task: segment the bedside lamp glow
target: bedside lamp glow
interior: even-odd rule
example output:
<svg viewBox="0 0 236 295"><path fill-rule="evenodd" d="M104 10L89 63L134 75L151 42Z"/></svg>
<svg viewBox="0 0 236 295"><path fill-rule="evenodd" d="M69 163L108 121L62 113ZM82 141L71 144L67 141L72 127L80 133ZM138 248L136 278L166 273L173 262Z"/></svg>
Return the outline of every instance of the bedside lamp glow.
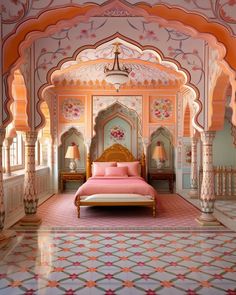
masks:
<svg viewBox="0 0 236 295"><path fill-rule="evenodd" d="M152 159L156 160L157 164L157 169L161 169L164 168L166 159L167 159L164 147L161 143L162 142L158 141L156 146L155 147L152 155Z"/></svg>
<svg viewBox="0 0 236 295"><path fill-rule="evenodd" d="M80 153L77 145L73 143L72 144L71 146L68 146L67 151L65 157L66 158L72 159L71 160L69 165L70 171L71 172L75 172L76 170L76 164L75 159L80 159Z"/></svg>

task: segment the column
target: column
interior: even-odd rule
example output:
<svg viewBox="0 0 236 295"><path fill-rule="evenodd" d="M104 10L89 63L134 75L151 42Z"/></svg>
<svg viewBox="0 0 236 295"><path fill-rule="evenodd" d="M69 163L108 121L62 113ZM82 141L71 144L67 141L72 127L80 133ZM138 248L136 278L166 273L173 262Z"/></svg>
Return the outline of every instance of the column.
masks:
<svg viewBox="0 0 236 295"><path fill-rule="evenodd" d="M91 164L90 149L92 141L91 138L89 138L85 140L85 144L87 152L86 165L86 178L87 180L90 176L91 178Z"/></svg>
<svg viewBox="0 0 236 295"><path fill-rule="evenodd" d="M191 144L191 180L190 178L191 184L191 189L189 193L190 197L193 198L197 198L198 196L198 177L197 160L197 144L198 140L196 137L192 137Z"/></svg>
<svg viewBox="0 0 236 295"><path fill-rule="evenodd" d="M36 226L40 224L41 223L41 219L36 215L37 209L38 200L36 191L35 172L35 145L37 138L37 132L35 131L27 131L24 136L25 146L25 167L24 190L24 201L25 217L22 218L20 224L23 225L31 225Z"/></svg>
<svg viewBox="0 0 236 295"><path fill-rule="evenodd" d="M4 196L3 182L2 163L2 147L5 135L5 129L0 129L0 248L4 246L8 243L9 239L15 235L15 232L13 231L7 230L3 230L4 226L5 219L5 215Z"/></svg>
<svg viewBox="0 0 236 295"><path fill-rule="evenodd" d="M201 138L203 146L203 176L201 189L200 201L202 214L196 220L202 225L220 225L213 215L214 209L215 196L214 191L214 181L213 160L212 149L213 141L215 134L215 132L209 131L201 132Z"/></svg>
<svg viewBox="0 0 236 295"><path fill-rule="evenodd" d="M143 143L143 152L141 162L143 170L142 173L142 177L146 179L144 180L148 180L148 174L147 176L148 172L148 147L150 144L149 138L144 138L142 139Z"/></svg>

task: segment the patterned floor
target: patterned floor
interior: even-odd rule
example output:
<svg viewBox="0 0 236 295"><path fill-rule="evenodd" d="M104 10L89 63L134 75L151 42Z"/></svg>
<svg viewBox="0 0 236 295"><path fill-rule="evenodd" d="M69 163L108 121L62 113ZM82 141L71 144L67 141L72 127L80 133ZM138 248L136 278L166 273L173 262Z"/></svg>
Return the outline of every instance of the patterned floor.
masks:
<svg viewBox="0 0 236 295"><path fill-rule="evenodd" d="M128 226L129 228L144 227L156 228L157 227L167 227L171 226L178 227L196 227L200 225L194 219L200 215L200 211L195 207L176 194L164 194L158 196L157 214L157 218L152 218L152 209L145 207L82 207L80 220L77 217L77 211L74 205L74 194L59 194L52 197L38 208L38 214L43 220L42 226L50 226L87 227L94 227L98 228L103 227L108 227L112 228L117 227L123 228Z"/></svg>
<svg viewBox="0 0 236 295"><path fill-rule="evenodd" d="M79 230L47 231L42 231L35 232L18 232L17 237L0 253L0 295L31 295L35 294L44 295L55 295L59 294L74 295L95 295L99 294L110 295L119 294L138 295L142 294L149 295L161 294L174 295L185 294L192 295L197 294L218 295L223 294L236 295L236 233L227 230L215 232L199 231L192 232L186 231L145 232L139 231L124 232L120 231L106 232L80 232Z"/></svg>
<svg viewBox="0 0 236 295"><path fill-rule="evenodd" d="M224 214L228 217L232 219L232 221L235 221L236 223L236 200L225 200L227 201L221 200L217 200L216 204L215 202L215 207Z"/></svg>

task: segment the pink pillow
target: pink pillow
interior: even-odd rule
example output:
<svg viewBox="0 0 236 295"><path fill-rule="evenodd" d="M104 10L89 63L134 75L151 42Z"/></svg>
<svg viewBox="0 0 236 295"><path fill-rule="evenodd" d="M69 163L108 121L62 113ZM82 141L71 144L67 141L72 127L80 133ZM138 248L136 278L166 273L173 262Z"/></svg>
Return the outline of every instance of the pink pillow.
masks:
<svg viewBox="0 0 236 295"><path fill-rule="evenodd" d="M117 167L128 167L128 176L140 176L139 169L140 165L139 161L134 161L136 162L117 162Z"/></svg>
<svg viewBox="0 0 236 295"><path fill-rule="evenodd" d="M128 167L106 167L105 170L105 176L109 176L128 177Z"/></svg>
<svg viewBox="0 0 236 295"><path fill-rule="evenodd" d="M105 168L108 167L116 167L116 162L93 162L92 169L92 175L93 177L98 176L104 176L105 174Z"/></svg>

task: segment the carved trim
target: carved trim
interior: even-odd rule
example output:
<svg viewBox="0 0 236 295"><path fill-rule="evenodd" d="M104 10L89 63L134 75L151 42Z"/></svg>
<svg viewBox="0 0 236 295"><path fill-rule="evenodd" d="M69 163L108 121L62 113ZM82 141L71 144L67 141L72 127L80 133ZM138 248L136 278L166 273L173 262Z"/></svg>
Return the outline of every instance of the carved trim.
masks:
<svg viewBox="0 0 236 295"><path fill-rule="evenodd" d="M104 151L102 155L95 161L98 162L107 162L111 161L120 162L124 162L135 161L135 157L132 154L127 148L120 144L115 144L104 150Z"/></svg>

